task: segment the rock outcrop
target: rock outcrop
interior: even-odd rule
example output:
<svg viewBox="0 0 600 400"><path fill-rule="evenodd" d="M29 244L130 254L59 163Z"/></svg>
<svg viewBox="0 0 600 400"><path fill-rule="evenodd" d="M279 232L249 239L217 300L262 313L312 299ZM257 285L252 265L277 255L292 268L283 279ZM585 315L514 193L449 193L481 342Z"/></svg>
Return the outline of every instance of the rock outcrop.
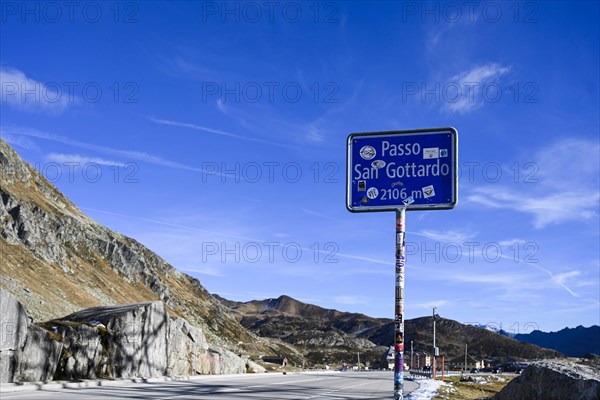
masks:
<svg viewBox="0 0 600 400"><path fill-rule="evenodd" d="M109 371L109 366L108 345L105 340L108 332L104 326L96 325L89 325L84 323L78 324L69 324L61 325L60 328L51 321L46 325L54 332L61 333L64 347L63 353L55 376L56 379L65 380L73 380L85 378L94 379L111 376L112 371Z"/></svg>
<svg viewBox="0 0 600 400"><path fill-rule="evenodd" d="M28 317L25 311L19 302L7 292L0 289L0 382L10 382L14 380L14 376L18 367L18 357L24 345L27 331Z"/></svg>
<svg viewBox="0 0 600 400"><path fill-rule="evenodd" d="M2 302L3 340L0 352L2 382L49 381L53 379L70 380L84 379L174 376L206 374L227 374L246 373L249 361L224 348L208 343L202 330L182 318L170 318L163 303L158 301L117 306L97 307L80 311L59 319L49 321L38 326L32 323L20 303L6 291L0 289L0 295Z"/></svg>
<svg viewBox="0 0 600 400"><path fill-rule="evenodd" d="M65 346L65 361L59 373L66 377L81 379L99 376L114 378L145 377L164 376L167 371L167 337L169 318L162 302L148 302L118 306L95 307L77 312L55 321L49 321L46 325L57 323L50 328L63 337L64 326L68 328L69 345ZM95 370L89 377L86 371ZM78 337L85 342L74 341ZM95 329L95 333L90 332L89 328ZM74 352L69 351L74 344Z"/></svg>
<svg viewBox="0 0 600 400"><path fill-rule="evenodd" d="M62 343L53 340L48 332L33 324L26 312L18 300L5 290L0 289L0 382L31 381L42 381L51 380L55 373L62 347Z"/></svg>
<svg viewBox="0 0 600 400"><path fill-rule="evenodd" d="M251 360L248 360L246 366L248 374L249 373L264 373L267 371L266 368Z"/></svg>
<svg viewBox="0 0 600 400"><path fill-rule="evenodd" d="M246 361L230 351L208 343L201 329L191 325L183 318L171 319L168 324L167 369L167 375L224 374L229 374L242 373L246 372Z"/></svg>
<svg viewBox="0 0 600 400"><path fill-rule="evenodd" d="M493 400L534 400L538 399L551 400L600 400L600 370L589 366L566 361L547 361L534 362L518 377L510 382L506 387L493 397Z"/></svg>
<svg viewBox="0 0 600 400"><path fill-rule="evenodd" d="M18 370L14 377L14 381L20 382L31 381L35 382L40 381L44 382L52 380L55 373L63 345L60 342L53 340L48 332L33 323L28 324L25 345L19 356Z"/></svg>

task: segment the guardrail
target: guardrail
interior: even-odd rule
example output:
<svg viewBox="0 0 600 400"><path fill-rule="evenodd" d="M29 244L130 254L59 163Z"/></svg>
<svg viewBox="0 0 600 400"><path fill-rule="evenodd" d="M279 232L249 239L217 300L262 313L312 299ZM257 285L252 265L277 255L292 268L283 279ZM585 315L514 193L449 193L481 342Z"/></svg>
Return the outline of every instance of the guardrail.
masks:
<svg viewBox="0 0 600 400"><path fill-rule="evenodd" d="M433 377L433 372L431 371L413 370L409 370L408 373L409 377L413 377L424 378L432 379ZM443 375L445 376L443 377L450 376L457 376L462 374L464 372L460 371L451 371L445 370ZM438 370L436 373L436 377L441 380L442 375L442 371Z"/></svg>
<svg viewBox="0 0 600 400"><path fill-rule="evenodd" d="M409 377L427 378L431 379L432 377L432 372L430 371L424 371L410 370L408 371Z"/></svg>

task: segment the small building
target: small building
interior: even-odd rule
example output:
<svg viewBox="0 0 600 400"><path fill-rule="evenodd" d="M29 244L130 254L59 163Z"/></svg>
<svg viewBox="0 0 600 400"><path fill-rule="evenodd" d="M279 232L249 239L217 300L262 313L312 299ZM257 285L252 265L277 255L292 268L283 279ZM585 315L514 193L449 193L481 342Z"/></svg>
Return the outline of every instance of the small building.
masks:
<svg viewBox="0 0 600 400"><path fill-rule="evenodd" d="M446 365L451 369L456 370L461 370L465 369L465 356L460 356L446 361ZM484 368L485 364L484 360L479 360L467 354L467 358L466 369L467 371L475 368L480 369Z"/></svg>
<svg viewBox="0 0 600 400"><path fill-rule="evenodd" d="M424 369L422 368L428 367L432 365L432 360L430 355L424 352L414 352L412 356L413 356L412 359L413 369ZM410 358L408 358L409 363L410 365ZM407 356L410 357L410 354Z"/></svg>

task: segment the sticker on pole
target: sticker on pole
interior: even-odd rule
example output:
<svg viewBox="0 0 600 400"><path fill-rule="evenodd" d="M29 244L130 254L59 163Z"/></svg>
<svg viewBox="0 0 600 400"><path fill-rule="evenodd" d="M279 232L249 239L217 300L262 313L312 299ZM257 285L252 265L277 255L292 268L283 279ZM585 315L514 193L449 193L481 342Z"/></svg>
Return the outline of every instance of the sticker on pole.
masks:
<svg viewBox="0 0 600 400"><path fill-rule="evenodd" d="M457 202L457 171L458 167L457 152L458 132L453 128L435 128L405 131L355 133L348 136L347 147L347 194L346 204L349 211L354 212L379 211L389 211L404 207L408 210L453 209Z"/></svg>

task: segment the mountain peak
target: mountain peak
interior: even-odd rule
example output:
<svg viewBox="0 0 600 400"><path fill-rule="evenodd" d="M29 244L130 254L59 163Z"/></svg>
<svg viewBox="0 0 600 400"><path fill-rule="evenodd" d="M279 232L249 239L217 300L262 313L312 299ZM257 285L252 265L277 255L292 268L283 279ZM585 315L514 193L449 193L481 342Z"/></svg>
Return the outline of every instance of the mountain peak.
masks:
<svg viewBox="0 0 600 400"><path fill-rule="evenodd" d="M332 357L333 353L339 362L353 362L357 351L361 353L361 359L370 359L374 363L392 345L394 329L394 321L390 319L374 318L359 314L327 309L315 305L303 303L288 296L244 302L224 301L232 310L243 325L261 337L280 339L304 349L311 362L319 362L325 353ZM485 328L481 328L436 316L439 348L449 358L462 357L465 343L469 344L470 354L479 358L507 359L512 358L540 358L561 356L558 352L518 341ZM432 315L406 320L405 327L405 341L414 341L414 351L427 353L431 352L432 333Z"/></svg>

